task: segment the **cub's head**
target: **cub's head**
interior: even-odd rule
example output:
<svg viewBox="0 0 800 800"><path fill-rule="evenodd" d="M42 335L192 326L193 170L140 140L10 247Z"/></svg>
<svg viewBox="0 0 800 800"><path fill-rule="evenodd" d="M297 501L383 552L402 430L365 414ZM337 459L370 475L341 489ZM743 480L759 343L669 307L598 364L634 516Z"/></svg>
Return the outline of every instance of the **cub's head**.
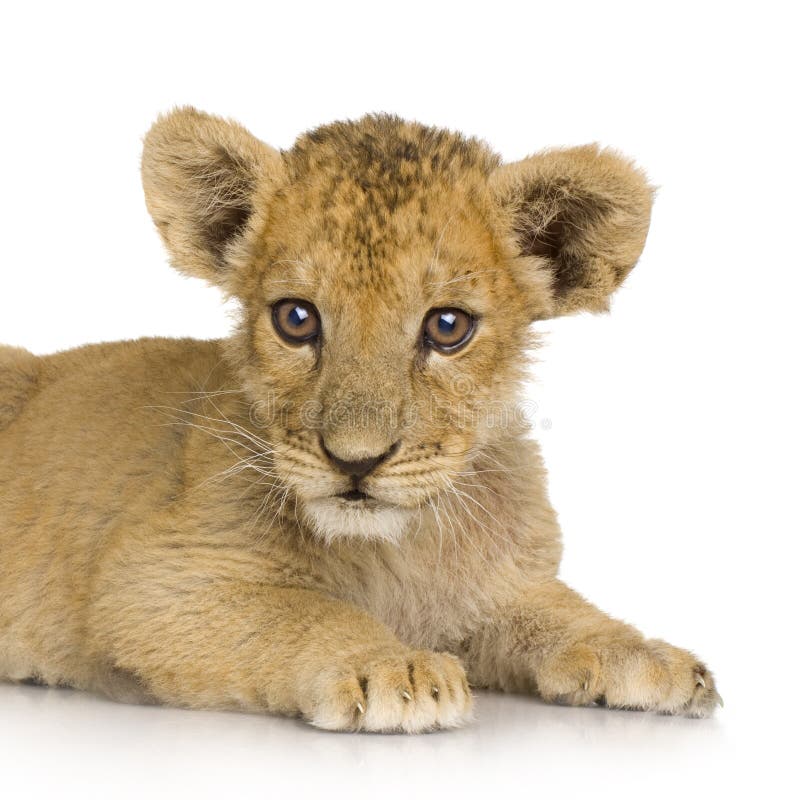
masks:
<svg viewBox="0 0 800 800"><path fill-rule="evenodd" d="M480 459L519 434L513 410L533 321L581 310L601 311L641 254L648 227L652 193L643 175L621 156L594 146L549 151L506 165L480 141L384 115L331 124L302 136L290 150L279 153L237 125L186 107L159 119L146 137L142 168L147 204L177 269L210 281L240 300L244 313L232 347L243 388L258 413L276 478L295 495L303 515L322 536L398 537L418 512L441 493L457 492Z"/></svg>

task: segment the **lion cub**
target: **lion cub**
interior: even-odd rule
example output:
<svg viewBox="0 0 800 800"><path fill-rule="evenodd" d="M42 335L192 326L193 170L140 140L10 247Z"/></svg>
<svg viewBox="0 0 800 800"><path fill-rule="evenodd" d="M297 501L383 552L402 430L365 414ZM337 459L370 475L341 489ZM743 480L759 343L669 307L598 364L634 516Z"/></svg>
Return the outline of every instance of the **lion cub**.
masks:
<svg viewBox="0 0 800 800"><path fill-rule="evenodd" d="M534 691L547 700L705 716L720 702L709 670L692 655L609 618L557 579L561 536L545 492L544 468L516 408L533 321L582 310L601 311L640 256L648 229L652 192L641 172L621 156L594 146L549 151L506 165L479 140L383 115L325 126L303 135L289 151L277 152L236 124L185 107L158 119L145 139L142 172L147 205L177 269L216 284L241 303L239 326L227 341L149 339L91 346L40 358L18 349L0 348L0 677L96 690L121 699L299 715L326 729L415 732L457 726L471 718L471 686Z"/></svg>

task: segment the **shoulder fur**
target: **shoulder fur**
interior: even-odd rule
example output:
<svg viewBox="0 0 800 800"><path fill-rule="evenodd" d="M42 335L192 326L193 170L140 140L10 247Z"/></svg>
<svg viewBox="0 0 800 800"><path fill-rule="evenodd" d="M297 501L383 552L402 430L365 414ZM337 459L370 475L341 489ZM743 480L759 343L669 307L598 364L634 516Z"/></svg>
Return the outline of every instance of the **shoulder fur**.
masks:
<svg viewBox="0 0 800 800"><path fill-rule="evenodd" d="M24 349L5 346L0 346L0 430L6 428L18 414L31 394L36 390L39 379L39 362L38 358Z"/></svg>

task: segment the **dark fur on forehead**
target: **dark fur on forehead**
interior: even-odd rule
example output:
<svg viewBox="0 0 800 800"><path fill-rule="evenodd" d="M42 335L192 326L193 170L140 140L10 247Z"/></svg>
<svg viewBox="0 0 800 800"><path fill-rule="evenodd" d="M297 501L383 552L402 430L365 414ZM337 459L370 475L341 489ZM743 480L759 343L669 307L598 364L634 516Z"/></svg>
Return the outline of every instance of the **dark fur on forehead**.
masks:
<svg viewBox="0 0 800 800"><path fill-rule="evenodd" d="M397 254L419 248L418 261L427 259L432 245L439 249L442 230L464 242L485 242L480 259L510 270L533 319L584 310L601 311L639 257L647 234L653 191L644 174L622 155L593 145L545 151L507 165L481 140L381 113L325 125L301 136L290 150L279 153L256 139L239 125L186 107L160 118L145 138L142 173L148 207L178 269L220 284L233 294L241 291L256 263L261 263L269 252L296 253L313 245L339 254L351 279L383 287L382 274L398 263ZM460 226L446 227L445 220L458 218Z"/></svg>
<svg viewBox="0 0 800 800"><path fill-rule="evenodd" d="M402 223L398 228L396 212L404 210L417 217L416 232L423 237L429 231L425 223L437 204L441 213L451 214L458 195L463 198L484 190L489 176L499 165L499 158L481 141L455 132L406 121L390 114L366 115L359 120L334 122L302 135L291 150L282 153L289 177L288 193L298 188L317 216L310 236L322 238L348 254L353 280L361 281L379 279L383 267L394 262L394 253L409 243L409 232L401 233ZM441 227L441 220L436 220L428 237L433 241Z"/></svg>
<svg viewBox="0 0 800 800"><path fill-rule="evenodd" d="M317 170L339 169L361 180L368 189L376 181L390 181L402 184L425 177L456 180L465 169L477 170L487 176L500 164L500 158L481 140L443 129L405 120L390 114L369 114L357 120L339 121L319 127L300 137L291 150L284 154L292 175L297 178Z"/></svg>

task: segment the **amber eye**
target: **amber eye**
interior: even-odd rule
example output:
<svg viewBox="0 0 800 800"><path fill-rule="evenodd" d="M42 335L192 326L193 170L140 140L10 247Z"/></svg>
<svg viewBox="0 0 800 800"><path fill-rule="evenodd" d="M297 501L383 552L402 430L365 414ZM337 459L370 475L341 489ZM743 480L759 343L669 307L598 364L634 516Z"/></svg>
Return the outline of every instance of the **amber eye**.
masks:
<svg viewBox="0 0 800 800"><path fill-rule="evenodd" d="M462 347L470 340L475 329L475 318L465 311L454 308L438 308L430 311L425 320L423 334L425 344L443 353L453 353Z"/></svg>
<svg viewBox="0 0 800 800"><path fill-rule="evenodd" d="M294 299L283 299L275 303L272 308L272 319L275 329L282 338L290 343L299 344L310 342L319 337L321 326L319 315L314 305L306 301Z"/></svg>

